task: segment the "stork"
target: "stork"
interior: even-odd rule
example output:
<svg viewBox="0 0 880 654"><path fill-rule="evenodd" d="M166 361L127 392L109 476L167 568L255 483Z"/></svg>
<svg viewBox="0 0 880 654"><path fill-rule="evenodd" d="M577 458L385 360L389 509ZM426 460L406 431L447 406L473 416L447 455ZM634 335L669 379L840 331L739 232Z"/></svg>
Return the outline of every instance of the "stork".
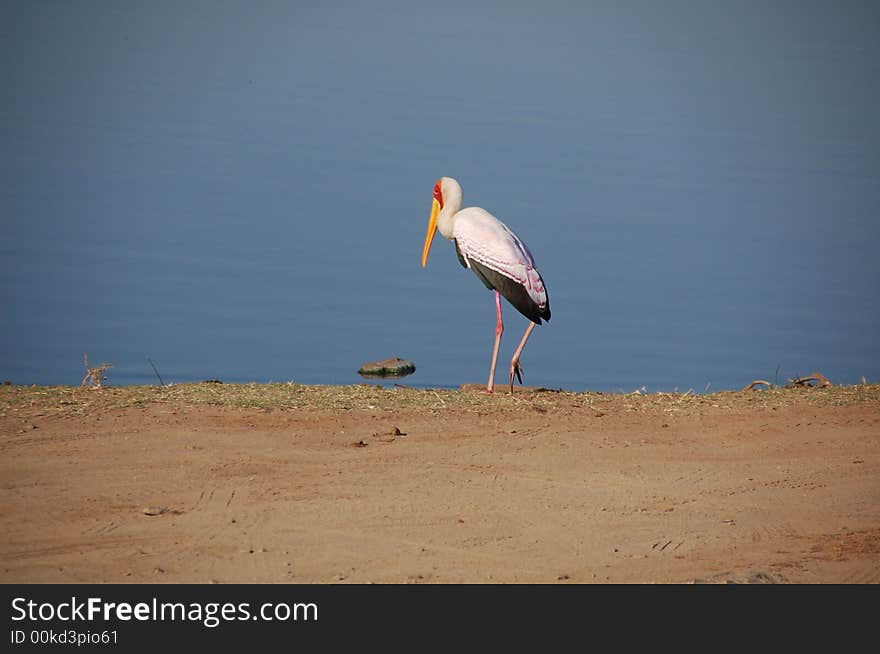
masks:
<svg viewBox="0 0 880 654"><path fill-rule="evenodd" d="M511 360L509 381L511 394L515 377L522 384L522 368L519 361L525 346L535 326L551 318L547 289L530 252L526 246L511 229L484 209L477 207L462 208L462 190L460 184L452 177L442 177L434 186L432 206L421 264L426 267L432 243L437 230L446 238L453 241L459 261L464 267L469 268L488 289L494 291L497 318L492 358L486 393L493 393L497 359L504 326L502 315L501 296L530 321L523 337Z"/></svg>

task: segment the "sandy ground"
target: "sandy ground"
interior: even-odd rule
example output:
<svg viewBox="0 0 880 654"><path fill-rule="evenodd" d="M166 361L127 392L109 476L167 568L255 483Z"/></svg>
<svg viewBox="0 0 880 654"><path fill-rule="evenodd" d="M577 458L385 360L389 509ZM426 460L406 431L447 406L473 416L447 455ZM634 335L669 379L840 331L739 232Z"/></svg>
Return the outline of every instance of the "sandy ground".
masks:
<svg viewBox="0 0 880 654"><path fill-rule="evenodd" d="M342 388L343 404L324 409L305 386L275 407L255 400L209 402L160 390L88 390L6 386L0 389L1 494L0 582L197 582L389 583L510 582L590 583L669 582L880 583L880 386L722 393L710 396L583 394L518 390L516 397L485 397L473 392ZM248 397L260 396L261 386L248 386Z"/></svg>

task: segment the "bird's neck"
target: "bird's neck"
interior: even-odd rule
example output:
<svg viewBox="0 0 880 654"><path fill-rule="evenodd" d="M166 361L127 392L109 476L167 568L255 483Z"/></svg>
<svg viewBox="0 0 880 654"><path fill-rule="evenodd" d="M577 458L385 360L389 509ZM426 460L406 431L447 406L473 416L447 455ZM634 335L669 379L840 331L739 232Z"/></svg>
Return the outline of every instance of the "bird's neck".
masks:
<svg viewBox="0 0 880 654"><path fill-rule="evenodd" d="M461 208L462 202L462 192L459 184L444 184L443 191L443 207L438 215L438 228L441 234L447 239L453 239L453 228L455 216Z"/></svg>

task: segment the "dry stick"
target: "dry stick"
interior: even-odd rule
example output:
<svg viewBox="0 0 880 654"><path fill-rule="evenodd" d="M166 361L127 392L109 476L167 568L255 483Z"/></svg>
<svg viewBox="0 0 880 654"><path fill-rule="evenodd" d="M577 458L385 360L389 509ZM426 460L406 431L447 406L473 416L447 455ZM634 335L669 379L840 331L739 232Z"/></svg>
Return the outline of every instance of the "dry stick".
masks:
<svg viewBox="0 0 880 654"><path fill-rule="evenodd" d="M821 373L815 371L812 375L789 380L792 385L799 386L810 386L809 382L814 381L820 382L819 387L828 387L833 386L832 382L825 376Z"/></svg>
<svg viewBox="0 0 880 654"><path fill-rule="evenodd" d="M95 384L94 388L103 388L102 384L104 376L104 372L108 369L112 367L112 364L105 363L93 368L89 366L87 351L84 355L84 362L87 373L80 385L85 385L86 381L90 379Z"/></svg>
<svg viewBox="0 0 880 654"><path fill-rule="evenodd" d="M769 388L773 386L767 381L761 380L755 380L742 389L744 391L753 389L758 386L765 385Z"/></svg>
<svg viewBox="0 0 880 654"><path fill-rule="evenodd" d="M160 386L164 386L164 383L158 371L156 366L150 357L147 358L147 359L154 371L159 380L160 384Z"/></svg>
<svg viewBox="0 0 880 654"><path fill-rule="evenodd" d="M81 386L85 385L86 381L90 378L91 374L88 363L88 356L86 351L84 354L84 362L87 373L84 377L81 383Z"/></svg>

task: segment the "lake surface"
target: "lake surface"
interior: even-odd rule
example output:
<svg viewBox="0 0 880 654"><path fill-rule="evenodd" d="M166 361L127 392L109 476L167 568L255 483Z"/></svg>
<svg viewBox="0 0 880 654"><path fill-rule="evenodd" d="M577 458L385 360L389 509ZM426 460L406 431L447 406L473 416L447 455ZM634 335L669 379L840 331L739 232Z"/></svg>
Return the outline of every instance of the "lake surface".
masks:
<svg viewBox="0 0 880 654"><path fill-rule="evenodd" d="M205 380L346 384L363 382L356 372L363 362L395 355L415 361L417 372L399 382L420 388L485 383L496 322L493 298L438 234L427 269L419 265L435 181L444 174L458 178L467 205L482 206L503 220L530 246L549 289L553 320L535 330L522 359L526 384L573 390L713 390L740 388L756 378L779 382L818 370L839 384L880 380L880 8L869 2L645 2L622 3L318 3L154 2L3 3L0 18L2 264L0 378L22 384L80 384L85 351L92 363L111 362L111 385L157 383L150 358L167 384ZM505 383L508 361L528 322L508 305L497 382Z"/></svg>

